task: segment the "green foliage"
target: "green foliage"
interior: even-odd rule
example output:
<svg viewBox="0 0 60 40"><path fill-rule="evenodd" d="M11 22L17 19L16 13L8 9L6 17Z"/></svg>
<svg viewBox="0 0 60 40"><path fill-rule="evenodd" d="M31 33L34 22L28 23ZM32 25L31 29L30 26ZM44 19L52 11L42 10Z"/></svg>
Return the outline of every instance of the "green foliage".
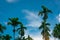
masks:
<svg viewBox="0 0 60 40"><path fill-rule="evenodd" d="M20 28L17 29L18 32L21 36L22 39L25 33L25 30L28 28L24 27L23 23L22 25L21 23Z"/></svg>
<svg viewBox="0 0 60 40"><path fill-rule="evenodd" d="M28 35L29 36L25 39L28 40L34 40Z"/></svg>
<svg viewBox="0 0 60 40"><path fill-rule="evenodd" d="M41 6L43 10L39 12L38 17L39 15L43 16L43 21L40 27L38 28L41 29L42 29L41 35L42 33L44 40L49 40L50 33L49 35L50 28L49 30L49 28L50 24L48 23L46 23L48 17L48 13L52 13L53 12L44 6Z"/></svg>
<svg viewBox="0 0 60 40"><path fill-rule="evenodd" d="M10 22L9 20L8 25L12 25L14 27L18 25L19 24L21 24L21 22L17 21L20 19L16 18L9 18Z"/></svg>
<svg viewBox="0 0 60 40"><path fill-rule="evenodd" d="M56 24L56 26L54 28L52 33L53 37L60 39L60 24Z"/></svg>
<svg viewBox="0 0 60 40"><path fill-rule="evenodd" d="M38 17L39 15L43 16L43 20L47 19L48 17L48 13L52 13L53 12L44 6L41 6L43 10L39 12Z"/></svg>
<svg viewBox="0 0 60 40"><path fill-rule="evenodd" d="M6 27L1 24L0 25L0 31L2 34L5 29L6 31Z"/></svg>
<svg viewBox="0 0 60 40"><path fill-rule="evenodd" d="M6 35L4 35L0 36L0 40L11 40L12 37L8 34Z"/></svg>
<svg viewBox="0 0 60 40"><path fill-rule="evenodd" d="M12 37L8 34L5 36L5 40L10 40Z"/></svg>
<svg viewBox="0 0 60 40"><path fill-rule="evenodd" d="M8 25L12 25L13 27L14 39L15 40L15 28L22 23L18 21L20 19L16 18L9 18L9 20Z"/></svg>

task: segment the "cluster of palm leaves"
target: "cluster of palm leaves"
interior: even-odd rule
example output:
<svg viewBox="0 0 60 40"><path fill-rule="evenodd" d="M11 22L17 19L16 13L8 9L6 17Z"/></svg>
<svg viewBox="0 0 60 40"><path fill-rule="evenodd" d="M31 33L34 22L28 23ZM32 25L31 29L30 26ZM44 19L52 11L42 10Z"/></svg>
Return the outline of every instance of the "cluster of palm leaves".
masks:
<svg viewBox="0 0 60 40"><path fill-rule="evenodd" d="M6 24L11 25L12 25L13 29L13 31L12 29L14 36L13 34L14 38L14 40L31 40L32 39L29 35L26 39L24 35L25 33L25 31L27 28L23 26L25 25L21 24L23 23L19 21L18 18L9 18L9 22ZM12 37L13 39L13 37L8 34L4 35L1 34L5 31L3 30L6 30L6 27L4 25L3 27L1 23L0 25L0 33L1 31L0 36L0 40L11 40ZM17 33L21 36L16 39L15 36L15 34L16 32L19 32ZM16 28L18 25L19 27L16 29Z"/></svg>
<svg viewBox="0 0 60 40"><path fill-rule="evenodd" d="M48 13L52 13L53 12L44 6L42 6L42 8L43 10L39 12L38 17L39 15L43 16L43 21L40 27L39 26L40 31L42 29L41 33L43 37L44 40L49 40L49 37L52 35L48 32L50 32L49 26L51 25L48 23L47 22L48 17ZM60 40L60 24L56 24L56 25L53 30L52 33L53 37L56 38L58 38ZM56 39L54 39L54 40L55 40Z"/></svg>
<svg viewBox="0 0 60 40"><path fill-rule="evenodd" d="M29 34L27 38L23 35L25 35L25 30L27 29L23 24L23 23L18 20L20 19L13 17L15 18L9 18L9 23L8 21L7 25L12 25L13 29L12 32L13 30L13 37L8 34L4 35L3 32L4 34L4 30L6 30L6 27L1 24L0 25L0 40L12 40L10 39L14 37L14 40L33 40L30 36ZM39 28L41 31L42 29L41 33L43 37L44 40L49 40L49 37L52 35L48 32L50 32L49 25L50 27L50 23L47 22L48 17L48 13L52 13L53 12L44 6L42 6L42 8L43 10L39 12L38 17L40 15L44 17L42 18L43 20ZM60 40L60 24L56 24L56 25L53 30L52 33L52 34L54 38L58 38ZM15 37L15 33L18 32L19 35L16 39ZM18 27L18 28L17 29L17 27Z"/></svg>
<svg viewBox="0 0 60 40"><path fill-rule="evenodd" d="M53 34L54 38L58 38L60 40L60 23L58 24L56 24L53 31L52 36Z"/></svg>
<svg viewBox="0 0 60 40"><path fill-rule="evenodd" d="M48 14L48 13L52 13L49 9L44 6L42 6L43 10L38 13L40 14L37 14L43 16L43 20L42 25L38 28L43 30L42 31L41 34L43 35L43 39L45 40L49 40L49 36L50 36L49 32L50 30L48 26L50 26L50 24L49 23L45 23L47 22Z"/></svg>

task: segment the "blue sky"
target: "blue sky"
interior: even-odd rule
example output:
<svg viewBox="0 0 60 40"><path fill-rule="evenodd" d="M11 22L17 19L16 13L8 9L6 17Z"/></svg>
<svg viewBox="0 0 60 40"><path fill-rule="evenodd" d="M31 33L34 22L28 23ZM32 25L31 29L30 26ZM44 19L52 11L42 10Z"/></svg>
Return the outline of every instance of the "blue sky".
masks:
<svg viewBox="0 0 60 40"><path fill-rule="evenodd" d="M25 36L27 37L27 35L30 35L34 40L38 40L41 39L42 40L42 35L41 37L40 30L38 28L41 24L42 19L39 15L38 17L38 13L41 9L42 11L41 5L44 5L51 10L52 10L53 13L52 14L48 14L49 17L47 21L48 22L51 24L50 29L51 30L53 30L53 28L55 24L60 22L60 13L59 15L60 11L60 0L0 0L0 23L1 23L6 26L8 31L4 31L6 32L3 34L7 34L7 33L11 35L13 35L13 33L11 33L13 28L10 26L9 26L5 24L9 21L8 18L13 17L18 17L19 18L19 22L20 20L27 28ZM53 40L51 36L50 38L52 40ZM50 31L50 33L51 33L51 32Z"/></svg>

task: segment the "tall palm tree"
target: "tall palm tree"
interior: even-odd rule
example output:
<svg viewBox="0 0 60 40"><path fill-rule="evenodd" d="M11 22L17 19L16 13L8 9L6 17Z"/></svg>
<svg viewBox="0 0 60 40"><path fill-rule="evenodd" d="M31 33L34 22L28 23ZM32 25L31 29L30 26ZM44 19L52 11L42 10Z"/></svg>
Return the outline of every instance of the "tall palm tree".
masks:
<svg viewBox="0 0 60 40"><path fill-rule="evenodd" d="M2 32L3 34L5 29L6 31L6 27L1 24L0 25L0 40L2 39Z"/></svg>
<svg viewBox="0 0 60 40"><path fill-rule="evenodd" d="M6 27L1 24L0 25L0 33L1 33L5 32L3 31L6 30Z"/></svg>
<svg viewBox="0 0 60 40"><path fill-rule="evenodd" d="M28 34L28 38L25 39L27 40L33 40Z"/></svg>
<svg viewBox="0 0 60 40"><path fill-rule="evenodd" d="M41 6L43 10L39 12L38 17L39 15L43 16L43 20L46 20L48 17L48 13L52 13L53 12L44 6Z"/></svg>
<svg viewBox="0 0 60 40"><path fill-rule="evenodd" d="M14 39L15 40L15 27L16 27L20 24L22 23L18 21L20 19L16 18L9 18L9 20L8 25L12 25L13 27Z"/></svg>
<svg viewBox="0 0 60 40"><path fill-rule="evenodd" d="M44 6L42 6L42 8L43 10L39 12L38 17L39 15L43 16L43 20L42 25L44 27L40 28L42 29L42 33L44 40L48 39L49 40L49 35L50 35L48 31L49 31L49 28L47 27L46 26L46 21L48 17L48 13L52 13L53 12ZM46 29L48 28L48 30ZM47 35L47 33L48 33L48 34Z"/></svg>
<svg viewBox="0 0 60 40"><path fill-rule="evenodd" d="M44 26L44 22L42 22L41 26L39 27L40 30L42 30L41 34L43 35L43 39L45 39L45 40L49 40L49 36L51 35L49 34L50 29L49 29L50 24L49 23L45 23L45 26ZM45 30L45 33L44 33ZM45 27L45 28L44 27Z"/></svg>
<svg viewBox="0 0 60 40"><path fill-rule="evenodd" d="M58 38L60 40L60 24L56 24L56 25L53 30L52 34L54 38Z"/></svg>
<svg viewBox="0 0 60 40"><path fill-rule="evenodd" d="M27 28L23 26L25 25L21 24L20 26L21 27L16 30L19 31L20 37L21 35L21 40L22 40L25 33L25 31Z"/></svg>
<svg viewBox="0 0 60 40"><path fill-rule="evenodd" d="M8 34L6 35L1 36L2 40L11 40L12 37Z"/></svg>
<svg viewBox="0 0 60 40"><path fill-rule="evenodd" d="M12 37L8 34L5 36L5 40L11 40Z"/></svg>
<svg viewBox="0 0 60 40"><path fill-rule="evenodd" d="M23 40L26 40L25 36L24 38L23 36Z"/></svg>
<svg viewBox="0 0 60 40"><path fill-rule="evenodd" d="M3 34L1 37L0 35L0 40L5 40L5 36Z"/></svg>

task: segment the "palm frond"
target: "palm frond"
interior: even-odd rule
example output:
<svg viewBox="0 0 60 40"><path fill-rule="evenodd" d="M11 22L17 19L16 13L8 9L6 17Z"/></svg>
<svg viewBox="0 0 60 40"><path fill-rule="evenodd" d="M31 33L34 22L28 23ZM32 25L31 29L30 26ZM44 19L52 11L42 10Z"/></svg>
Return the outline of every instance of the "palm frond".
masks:
<svg viewBox="0 0 60 40"><path fill-rule="evenodd" d="M9 22L6 24L10 25L13 23Z"/></svg>
<svg viewBox="0 0 60 40"><path fill-rule="evenodd" d="M39 15L43 16L43 11L41 11L38 13L38 17Z"/></svg>
<svg viewBox="0 0 60 40"><path fill-rule="evenodd" d="M51 9L50 11L49 9L48 12L52 13Z"/></svg>
<svg viewBox="0 0 60 40"><path fill-rule="evenodd" d="M45 24L50 26L50 24L48 23Z"/></svg>

